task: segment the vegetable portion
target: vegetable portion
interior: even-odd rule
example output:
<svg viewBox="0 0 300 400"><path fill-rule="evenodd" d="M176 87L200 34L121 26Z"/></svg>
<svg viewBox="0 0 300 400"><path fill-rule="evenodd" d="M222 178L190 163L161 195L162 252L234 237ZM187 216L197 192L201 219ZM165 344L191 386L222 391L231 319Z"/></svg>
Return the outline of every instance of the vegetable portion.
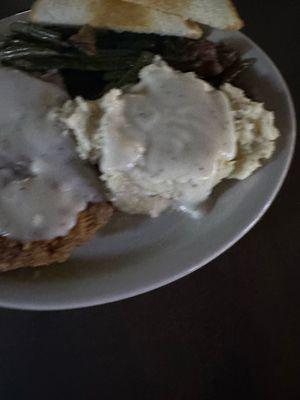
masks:
<svg viewBox="0 0 300 400"><path fill-rule="evenodd" d="M80 91L70 77L76 75L80 81L90 81L91 77L84 75L93 72L98 74L95 81L95 93L88 97L95 98L106 91L113 87L122 87L137 82L140 69L152 62L154 55L159 55L172 67L183 72L194 72L198 77L206 80L217 87L226 82L231 82L254 63L253 59L243 60L236 51L222 43L217 44L205 39L198 40L167 36L161 36L153 34L119 33L108 30L97 30L89 26L85 26L78 30L67 28L47 27L25 22L16 22L10 25L10 35L0 41L0 63L4 65L34 73L43 74L49 71L60 71L65 79L72 95L78 95Z"/></svg>

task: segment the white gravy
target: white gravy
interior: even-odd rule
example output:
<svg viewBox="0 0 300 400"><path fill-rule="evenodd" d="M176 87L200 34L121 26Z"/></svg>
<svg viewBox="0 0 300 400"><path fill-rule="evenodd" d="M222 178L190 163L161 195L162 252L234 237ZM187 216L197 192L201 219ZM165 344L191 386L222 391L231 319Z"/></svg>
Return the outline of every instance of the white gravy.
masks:
<svg viewBox="0 0 300 400"><path fill-rule="evenodd" d="M1 97L0 120L0 235L23 241L46 240L66 235L76 224L78 213L86 208L88 202L97 202L103 200L97 174L77 158L75 147L72 138L62 135L63 128L51 118L49 111L55 107L60 106L68 99L68 95L61 89L51 84L39 80L17 71L0 68L0 93Z"/></svg>
<svg viewBox="0 0 300 400"><path fill-rule="evenodd" d="M141 82L126 92L114 89L106 95L101 104L104 114L101 122L102 152L100 168L108 185L113 193L113 198L117 205L125 211L134 213L143 210L145 203L143 198L153 198L153 209L155 209L155 196L173 201L176 207L186 210L193 210L209 195L218 178L220 163L233 158L236 152L236 139L234 131L234 122L228 98L220 91L216 90L202 80L198 79L192 74L185 74L175 71L159 59L153 64L144 68L140 73ZM133 199L138 192L141 199L141 207L138 211L137 202ZM157 211L149 210L150 214L155 215Z"/></svg>

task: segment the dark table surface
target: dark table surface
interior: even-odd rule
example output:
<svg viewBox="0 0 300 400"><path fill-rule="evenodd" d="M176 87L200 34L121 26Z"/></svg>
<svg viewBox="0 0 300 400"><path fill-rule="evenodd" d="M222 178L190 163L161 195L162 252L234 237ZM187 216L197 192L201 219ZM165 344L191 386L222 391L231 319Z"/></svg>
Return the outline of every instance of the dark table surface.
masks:
<svg viewBox="0 0 300 400"><path fill-rule="evenodd" d="M224 399L300 399L300 303L299 200L300 160L297 154L286 182L274 204L259 224L235 246L212 263L188 277L154 292L119 303L77 311L46 313L36 313L0 310L0 400L21 399L161 399L165 400ZM247 24L245 32L267 51L277 64L288 81L297 105L300 99L299 28L300 9L298 0L241 0L236 2ZM0 14L1 18L28 8L32 2L24 0L0 0Z"/></svg>

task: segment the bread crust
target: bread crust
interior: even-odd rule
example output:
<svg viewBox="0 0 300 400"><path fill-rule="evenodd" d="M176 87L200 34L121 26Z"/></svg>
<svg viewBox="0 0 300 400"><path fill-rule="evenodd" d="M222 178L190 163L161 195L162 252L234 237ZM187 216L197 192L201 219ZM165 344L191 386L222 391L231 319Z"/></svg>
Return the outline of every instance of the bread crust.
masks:
<svg viewBox="0 0 300 400"><path fill-rule="evenodd" d="M243 28L244 26L244 22L239 15L237 10L235 6L231 0L227 0L229 6L232 11L233 14L235 15L236 21L235 23L228 26L227 29L230 30L239 30Z"/></svg>
<svg viewBox="0 0 300 400"><path fill-rule="evenodd" d="M195 21L199 23L206 23L196 16L185 12L191 5L196 3L196 0L138 0L124 0L127 2L138 4L142 6L168 13L176 15L183 18ZM231 0L223 0L224 2L223 6L230 10L231 18L234 22L225 26L215 26L222 29L231 30L238 30L242 28L244 24L238 13L236 8Z"/></svg>
<svg viewBox="0 0 300 400"><path fill-rule="evenodd" d="M82 244L92 237L96 232L108 222L113 212L112 206L107 203L97 203L95 204L90 204L84 211L79 214L76 226L70 231L68 235L51 240L43 241L37 241L25 243L5 237L0 237L0 272L3 272L24 267L36 267L49 265L53 263L61 263L65 261L69 258L71 253L74 248Z"/></svg>
<svg viewBox="0 0 300 400"><path fill-rule="evenodd" d="M97 28L108 28L119 31L126 31L140 33L154 33L187 37L197 39L203 35L203 31L199 24L190 24L186 22L186 18L182 18L171 13L167 13L151 8L140 5L133 1L113 0L72 0L60 0L55 4L54 0L52 2L45 0L37 0L33 5L30 14L30 18L32 22L58 25L62 24L81 25L88 24ZM61 14L51 12L54 8L61 6L64 12Z"/></svg>

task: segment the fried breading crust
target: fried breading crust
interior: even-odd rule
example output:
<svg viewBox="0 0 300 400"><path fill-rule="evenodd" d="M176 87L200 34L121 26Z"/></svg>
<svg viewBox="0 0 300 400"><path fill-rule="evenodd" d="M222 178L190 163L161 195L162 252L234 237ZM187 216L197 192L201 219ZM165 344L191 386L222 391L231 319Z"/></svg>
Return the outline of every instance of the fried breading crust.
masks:
<svg viewBox="0 0 300 400"><path fill-rule="evenodd" d="M96 232L108 222L113 212L112 206L107 203L99 203L95 204L90 204L84 211L79 214L76 226L71 230L67 236L45 241L39 241L24 243L5 237L0 237L0 271L3 272L23 267L35 267L47 265L54 263L61 263L67 260L74 248L82 244L92 237Z"/></svg>

